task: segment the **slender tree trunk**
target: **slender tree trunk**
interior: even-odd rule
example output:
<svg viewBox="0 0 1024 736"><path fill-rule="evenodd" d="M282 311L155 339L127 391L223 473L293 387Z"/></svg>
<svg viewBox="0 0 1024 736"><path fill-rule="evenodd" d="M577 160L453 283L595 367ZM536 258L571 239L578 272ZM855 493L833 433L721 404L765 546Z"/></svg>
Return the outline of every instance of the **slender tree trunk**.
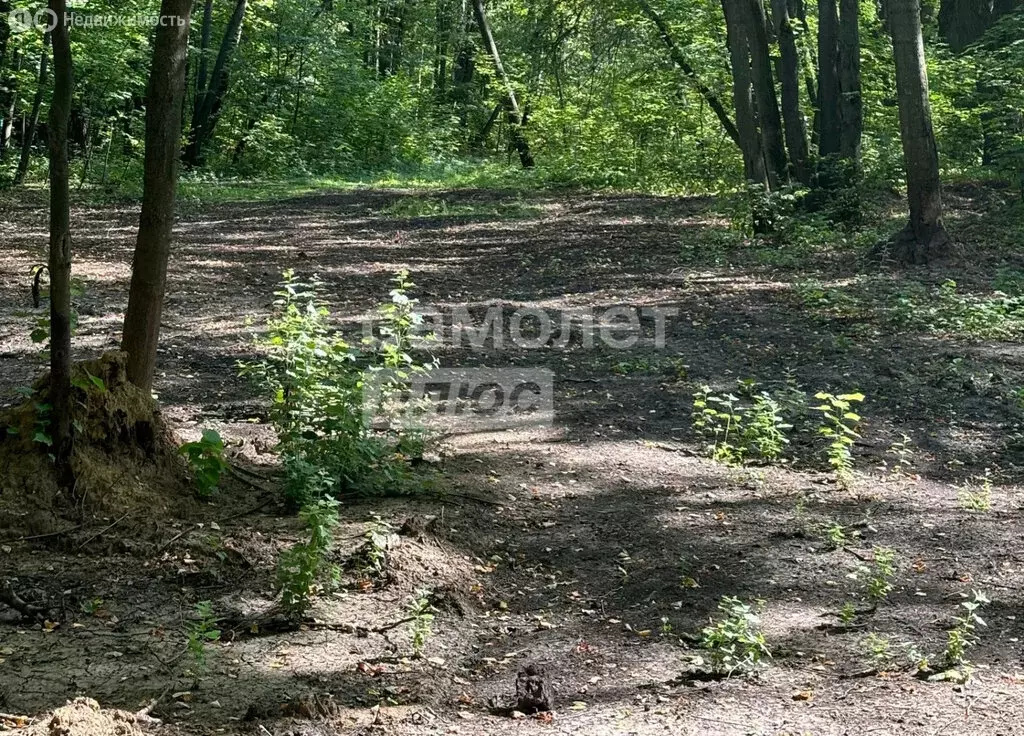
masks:
<svg viewBox="0 0 1024 736"><path fill-rule="evenodd" d="M762 0L747 0L746 9L747 13L746 22L751 60L752 79L757 111L770 185L774 189L788 181L788 170L782 126L770 59L766 17Z"/></svg>
<svg viewBox="0 0 1024 736"><path fill-rule="evenodd" d="M471 147L484 145L486 140L498 119L502 110L505 106L504 102L496 104L487 120L478 133L474 136L470 142Z"/></svg>
<svg viewBox="0 0 1024 736"><path fill-rule="evenodd" d="M54 59L54 89L48 120L50 191L49 227L50 231L48 268L50 281L50 390L52 447L59 483L69 491L73 489L74 479L71 463L73 444L70 395L71 385L71 252L68 133L73 93L72 59L68 25L59 21L50 34ZM49 0L49 8L59 20L66 17L66 0Z"/></svg>
<svg viewBox="0 0 1024 736"><path fill-rule="evenodd" d="M863 119L860 68L859 0L840 0L840 18L838 32L838 76L840 88L840 156L853 164L854 171L859 171L860 166Z"/></svg>
<svg viewBox="0 0 1024 736"><path fill-rule="evenodd" d="M743 156L745 178L749 181L768 188L768 179L762 147L762 142L757 126L752 85L750 56L742 4L746 0L721 0L726 19L727 41L730 54L733 82L733 98L741 151Z"/></svg>
<svg viewBox="0 0 1024 736"><path fill-rule="evenodd" d="M31 153L47 83L49 59L49 47L51 35L45 34L38 68L36 92L23 134L21 156L14 180L14 185L20 185L27 173L31 158Z"/></svg>
<svg viewBox="0 0 1024 736"><path fill-rule="evenodd" d="M8 19L12 8L10 0L0 0L0 73L2 73L5 67L7 59L9 39L11 34L10 24Z"/></svg>
<svg viewBox="0 0 1024 736"><path fill-rule="evenodd" d="M206 89L197 94L195 108L183 161L189 167L201 166L205 159L204 148L212 136L229 84L229 69L234 52L240 40L247 6L247 0L236 0L234 11L229 21Z"/></svg>
<svg viewBox="0 0 1024 736"><path fill-rule="evenodd" d="M5 161L10 145L17 100L17 80L16 73L20 71L23 56L16 50L12 55L11 65L11 73L2 81L6 89L6 94L0 95L0 161Z"/></svg>
<svg viewBox="0 0 1024 736"><path fill-rule="evenodd" d="M517 150L523 168L530 168L534 166L534 161L526 138L523 129L523 117L515 95L514 89L501 61L498 49L487 20L483 0L473 0L474 13L480 33L486 49L491 58L498 76L501 80L506 90L508 105L508 117L513 145Z"/></svg>
<svg viewBox="0 0 1024 736"><path fill-rule="evenodd" d="M949 255L950 245L942 223L941 187L937 149L932 125L920 13L919 0L888 0L887 6L894 53L901 136L907 177L910 219L907 228L892 240L891 254L897 261L919 264Z"/></svg>
<svg viewBox="0 0 1024 736"><path fill-rule="evenodd" d="M201 97L207 89L208 75L208 57L212 31L212 18L213 0L206 0L205 2L200 37L199 57L195 85L194 101L197 109Z"/></svg>
<svg viewBox="0 0 1024 736"><path fill-rule="evenodd" d="M642 11L656 27L661 38L667 47L670 58L691 81L695 88L705 100L720 122L727 135L739 146L740 142L739 132L727 112L724 106L712 90L703 83L696 71L686 58L672 36L669 28L663 19L652 7L647 0L637 0Z"/></svg>
<svg viewBox="0 0 1024 736"><path fill-rule="evenodd" d="M448 52L450 44L451 12L448 0L435 0L434 52L433 75L433 84L436 96L439 101L444 99L447 91L448 75Z"/></svg>
<svg viewBox="0 0 1024 736"><path fill-rule="evenodd" d="M786 143L794 177L805 186L811 184L811 176L805 120L800 107L800 73L799 54L793 25L794 20L789 13L788 0L772 0L772 15L780 50L780 73L782 105L782 112L785 125Z"/></svg>
<svg viewBox="0 0 1024 736"><path fill-rule="evenodd" d="M128 306L123 329L122 348L128 354L127 371L129 381L148 393L152 390L171 239L178 174L179 145L181 134L181 111L184 96L189 20L192 4L191 0L161 0L161 16L180 19L178 23L163 24L158 27L153 52L153 59L147 90L146 135L143 200L133 266Z"/></svg>

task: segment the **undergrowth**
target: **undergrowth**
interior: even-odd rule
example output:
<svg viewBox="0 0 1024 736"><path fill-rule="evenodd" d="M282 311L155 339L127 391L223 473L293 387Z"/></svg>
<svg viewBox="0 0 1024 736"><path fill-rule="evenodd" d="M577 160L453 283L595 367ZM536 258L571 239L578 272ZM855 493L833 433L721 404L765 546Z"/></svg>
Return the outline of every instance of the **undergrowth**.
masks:
<svg viewBox="0 0 1024 736"><path fill-rule="evenodd" d="M388 399L403 392L413 374L427 371L434 359L414 359L413 328L419 318L407 291L413 286L405 272L396 275L390 301L378 310L383 323L380 339L370 338L360 351L332 327L330 312L319 296L317 281L299 281L291 270L285 272L266 334L255 339L263 359L240 365L241 373L251 377L270 401L270 420L279 438L277 450L286 471L286 496L297 505L349 493L377 495L412 493L423 486L410 470L411 453L423 451L424 433L403 423L385 421L383 426L374 426L373 418L388 406Z"/></svg>

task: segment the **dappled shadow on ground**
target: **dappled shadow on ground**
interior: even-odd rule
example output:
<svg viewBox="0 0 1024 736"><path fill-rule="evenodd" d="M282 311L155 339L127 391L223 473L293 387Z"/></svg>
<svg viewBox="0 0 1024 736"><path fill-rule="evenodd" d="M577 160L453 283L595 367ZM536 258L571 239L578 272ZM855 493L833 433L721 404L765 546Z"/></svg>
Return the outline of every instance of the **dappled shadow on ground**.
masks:
<svg viewBox="0 0 1024 736"><path fill-rule="evenodd" d="M34 631L13 643L8 676L33 680L12 702L27 709L50 707L81 690L128 708L173 686L195 694L162 711L171 720L229 728L256 701L275 703L309 690L330 692L346 707L359 709L376 702L431 704L447 724L460 709L491 733L507 727L484 707L488 697L508 698L517 668L528 660L546 664L564 705L561 726L593 734L618 717L624 728L739 734L746 728L844 733L844 716L867 724L873 717L909 733L932 733L965 712L959 694L901 679L847 683L839 677L871 666L862 641L868 631L934 654L941 650L962 594L977 586L995 594L989 629L972 658L991 667L991 679L1017 669L1022 561L1016 548L1021 410L1006 396L1024 381L1024 363L1017 345L897 332L872 313L832 314L808 309L791 286L809 275L843 286L863 265L825 257L801 270L683 261L680 249L720 227L703 199L478 191L440 192L361 191L202 208L177 225L156 387L166 411L184 435L212 425L266 463L273 438L257 423L265 409L235 365L253 357L251 337L269 311L282 270L318 277L339 324L352 335L387 293L394 269L410 268L423 306L446 311L463 306L480 321L490 307L505 307L501 344L434 346L444 365L551 369L555 376L555 429L450 438L455 454L447 466L449 499L349 504L339 536L351 547L373 512L396 528L407 515L438 517L417 561L395 569L395 586L325 602L318 616L349 622L390 620L419 588L453 585L466 603L464 614L440 612L425 660L409 659L408 631L365 638L317 628L280 637L242 638L214 646L210 671L201 677L183 675L182 628L197 600L215 600L219 610L269 602L276 553L296 535L296 522L265 513L224 520L255 502L273 481L242 487L178 541L170 529L134 548L109 531L83 553L106 557L100 574L63 553L45 552L16 572L54 594L73 590L69 621L85 622L84 630ZM731 469L704 459L690 419L694 390L734 391L742 378L774 392L862 391L868 396L854 462L862 473L848 492L836 489L812 434L795 436L784 467ZM700 631L723 595L761 598L776 660L757 686L734 682L695 688L670 685L682 666L679 633ZM87 278L77 350L89 354L116 345L127 291L135 211L84 209L76 212L77 272ZM617 306L671 309L661 346L650 318L634 329L639 344L626 351L558 332L533 350L515 347L507 320L516 308L542 307L556 326ZM0 284L0 389L23 385L40 369L28 333L27 280L18 275ZM862 582L849 579L878 546L896 549L898 578L889 599L842 631L835 626L842 603L863 598ZM0 215L3 271L20 275L43 256L46 219L37 208ZM1023 698L1015 681L1005 681L972 728L991 734ZM967 513L957 494L989 466L995 470L991 513ZM911 454L899 475L879 470L904 434ZM821 530L832 521L847 528L849 549L828 550ZM419 710L399 727L402 733L437 733ZM109 602L118 621L95 615L96 600ZM461 493L486 496L487 506L463 499ZM815 708L792 692L814 691ZM891 696L910 699L888 711Z"/></svg>
<svg viewBox="0 0 1024 736"><path fill-rule="evenodd" d="M504 306L505 344L481 352L443 344L437 349L445 363L542 366L554 369L560 382L559 422L583 436L602 423L618 432L654 440L688 439L689 396L702 382L725 390L737 379L753 379L765 387L794 385L808 392L861 390L869 397L863 413L875 424L866 442L879 451L905 433L927 451L942 454L943 465L923 461L920 473L969 477L991 462L992 452L1014 452L1000 437L1022 417L1008 394L1024 382L1021 362L1014 351L970 351L964 344L941 337L897 334L871 316L813 315L793 294L791 284L809 272L682 263L681 243L701 241L702 234L720 225L708 213L709 200L643 196L530 194L473 190L450 192L361 191L304 196L272 203L227 204L204 209L180 223L169 276L158 389L166 405L248 401L251 387L232 376L234 362L248 356L250 338L268 312L281 271L292 268L301 276L317 276L337 317L354 330L387 293L392 272L403 267L412 270L423 306L446 311L467 305L481 322L488 306ZM125 298L136 213L132 210L83 209L76 212L77 271L87 286L78 300L83 319L77 344L84 354L116 346ZM664 346L654 345L651 319L643 320L644 341L629 351L611 349L599 339L590 348L576 338L562 347L559 325L578 322L580 314L621 307L670 309ZM0 286L3 387L24 385L35 371L26 278L13 277ZM20 275L43 256L45 218L33 210L11 213L3 226L5 271ZM556 327L548 344L538 350L518 350L508 337L508 322L515 308L545 308ZM388 212L416 212L422 201L441 202L456 215L394 216ZM851 275L850 259L839 257L807 265L820 278L833 263L838 274ZM1007 481L1016 481L1015 462L1007 464ZM502 206L513 208L514 217L502 219Z"/></svg>

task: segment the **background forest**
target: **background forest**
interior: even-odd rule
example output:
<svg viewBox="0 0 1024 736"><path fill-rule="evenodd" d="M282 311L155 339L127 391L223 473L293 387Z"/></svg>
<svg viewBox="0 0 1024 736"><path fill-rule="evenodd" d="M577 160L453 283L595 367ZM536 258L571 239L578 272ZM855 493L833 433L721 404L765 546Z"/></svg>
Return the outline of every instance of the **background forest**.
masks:
<svg viewBox="0 0 1024 736"><path fill-rule="evenodd" d="M742 184L744 171L736 139L729 45L722 4L704 2L520 0L491 2L485 12L503 68L497 72L469 0L373 0L358 3L242 0L208 3L196 7L190 41L186 107L186 180L317 177L336 178L427 177L501 175L516 131L511 115L520 115L536 169L527 181L672 192L715 192ZM835 149L830 128L837 100L860 94L863 113L862 171L870 186L898 188L903 180L892 49L880 8L874 2L765 2L771 60L781 87L782 112L795 111L790 152L796 180L808 185L815 160ZM1023 25L1013 0L924 2L922 13L935 133L946 175L989 173L1018 181L1022 167ZM72 168L76 183L137 192L140 187L145 94L152 32L145 26L85 28L72 39L77 83L72 114ZM0 24L0 182L44 179L44 159L32 146L44 146L51 78L40 32L11 34ZM156 3L89 1L72 7L91 14L155 14ZM859 75L844 98L838 77L858 70L836 69L840 46L845 59L859 45ZM509 107L509 86L520 110ZM810 140L805 151L792 136Z"/></svg>

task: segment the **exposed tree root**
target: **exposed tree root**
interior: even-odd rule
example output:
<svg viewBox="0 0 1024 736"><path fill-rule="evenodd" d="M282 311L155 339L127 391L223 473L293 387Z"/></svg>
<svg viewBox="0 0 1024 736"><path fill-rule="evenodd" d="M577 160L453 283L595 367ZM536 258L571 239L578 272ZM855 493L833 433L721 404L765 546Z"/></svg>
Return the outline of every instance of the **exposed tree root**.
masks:
<svg viewBox="0 0 1024 736"><path fill-rule="evenodd" d="M901 265L921 265L932 264L950 259L954 253L953 244L944 228L940 225L926 241L918 238L909 224L905 228L888 239L877 244L869 254L874 258L891 261Z"/></svg>

